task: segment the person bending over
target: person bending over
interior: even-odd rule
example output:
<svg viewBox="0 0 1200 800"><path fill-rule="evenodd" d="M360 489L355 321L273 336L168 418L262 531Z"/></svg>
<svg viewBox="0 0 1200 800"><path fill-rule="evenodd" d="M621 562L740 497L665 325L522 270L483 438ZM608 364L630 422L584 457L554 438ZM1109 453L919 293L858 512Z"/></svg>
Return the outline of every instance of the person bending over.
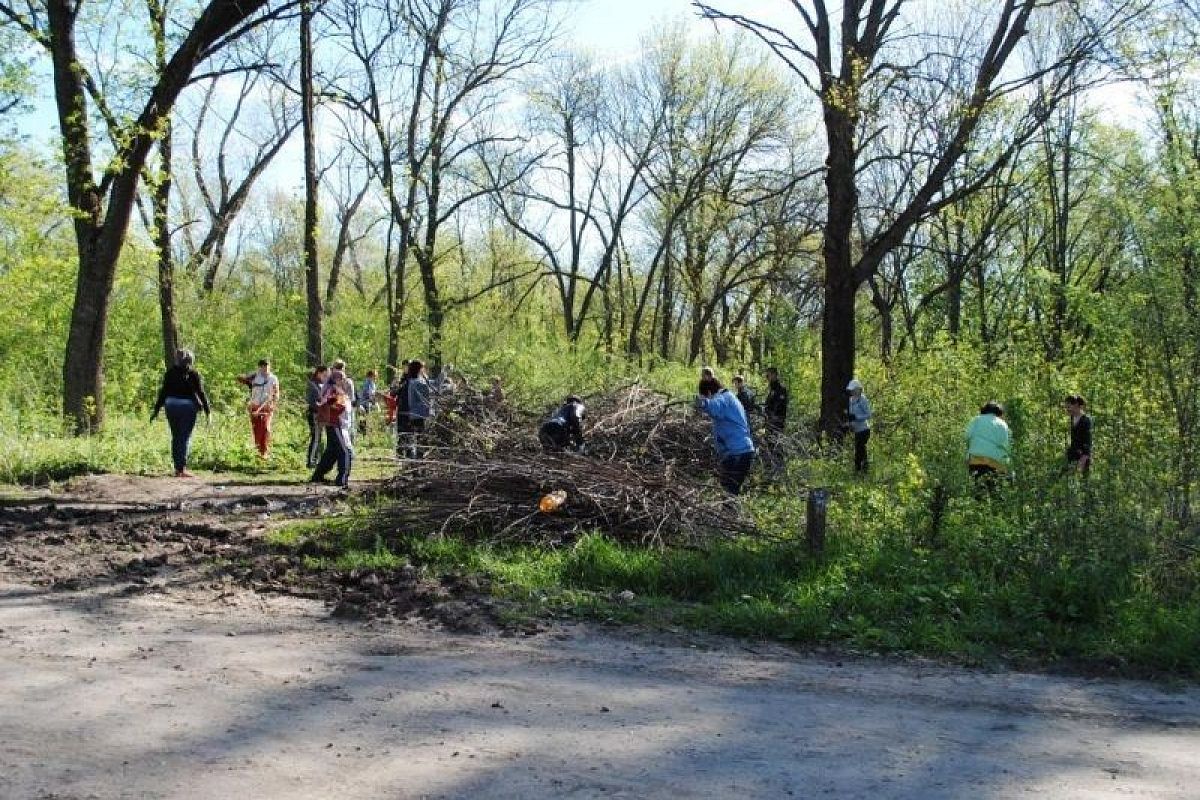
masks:
<svg viewBox="0 0 1200 800"><path fill-rule="evenodd" d="M571 395L566 398L561 406L540 427L538 437L545 452L561 451L569 447L580 452L584 445L583 420L586 415L586 408L581 398L576 395Z"/></svg>
<svg viewBox="0 0 1200 800"><path fill-rule="evenodd" d="M741 403L714 378L703 378L699 385L699 395L694 405L712 420L714 446L719 460L718 475L722 488L734 496L739 494L754 462L755 449L747 416Z"/></svg>

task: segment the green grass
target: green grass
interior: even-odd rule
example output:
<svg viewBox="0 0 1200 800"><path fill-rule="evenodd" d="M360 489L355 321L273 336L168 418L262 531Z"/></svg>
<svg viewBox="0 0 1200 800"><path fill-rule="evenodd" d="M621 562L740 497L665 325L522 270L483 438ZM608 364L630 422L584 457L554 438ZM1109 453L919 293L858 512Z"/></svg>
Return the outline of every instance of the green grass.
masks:
<svg viewBox="0 0 1200 800"><path fill-rule="evenodd" d="M39 486L63 481L78 475L112 473L155 476L171 474L170 434L163 416L155 422L127 415L110 417L101 433L81 437L70 435L56 419L46 415L23 414L0 426L0 484ZM272 454L268 460L260 459L253 445L249 422L243 413L217 411L207 423L202 414L192 438L188 469L201 472L236 473L252 480L302 480L307 474L304 462L308 431L299 409L287 405L273 420ZM385 431L373 427L367 438L358 442L354 479L382 477L386 472L386 458L392 451L390 440Z"/></svg>
<svg viewBox="0 0 1200 800"><path fill-rule="evenodd" d="M838 490L830 515L829 550L815 559L797 535L772 542L749 540L716 543L707 550L653 549L619 544L597 533L564 547L502 546L469 542L453 536L429 538L382 530L370 507L344 519L309 523L274 533L276 545L317 554L310 563L345 568L390 568L411 563L432 574L467 573L488 576L496 593L512 602L513 613L684 627L693 630L806 644L832 644L858 651L925 655L968 664L1003 664L1034 668L1054 667L1113 674L1200 677L1200 615L1194 581L1184 595L1169 601L1142 572L1152 554L1112 529L1087 528L1068 546L1060 540L1073 532L1069 518L1083 509L1058 496L1038 497L1020 490L994 504L953 496L939 532L928 529L926 497L917 492L906 500L883 484L853 483ZM799 503L772 498L753 503L761 524L777 533L798 529ZM1119 519L1119 507L1091 509L1110 524Z"/></svg>

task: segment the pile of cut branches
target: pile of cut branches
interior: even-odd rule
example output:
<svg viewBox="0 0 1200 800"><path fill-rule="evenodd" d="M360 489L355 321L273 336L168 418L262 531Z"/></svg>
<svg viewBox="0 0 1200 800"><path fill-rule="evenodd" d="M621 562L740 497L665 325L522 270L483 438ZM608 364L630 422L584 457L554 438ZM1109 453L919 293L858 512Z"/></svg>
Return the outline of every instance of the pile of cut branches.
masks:
<svg viewBox="0 0 1200 800"><path fill-rule="evenodd" d="M577 454L530 454L509 452L485 457L462 454L454 460L423 459L405 462L390 488L402 501L381 512L389 527L402 533L454 533L485 541L515 541L551 544L567 541L583 531L596 530L623 542L655 546L700 546L716 539L755 534L756 528L735 499L719 494L714 488L677 474L671 466L653 467L603 461ZM557 491L566 495L560 508L542 511L539 501Z"/></svg>
<svg viewBox="0 0 1200 800"><path fill-rule="evenodd" d="M736 500L725 496L715 485L716 462L711 445L711 426L691 409L691 404L636 383L608 393L585 397L587 453L544 454L537 440L537 429L553 408L536 413L493 402L481 394L466 392L441 397L438 416L418 444L422 458L404 460L388 490L400 500L385 512L386 522L400 532L432 534L449 532L492 541L561 542L587 530L599 530L620 541L658 546L699 546L716 539L755 534L755 527ZM789 450L786 437L776 436L763 449L763 462L782 463L781 455ZM540 499L554 492L566 492L564 506L548 513L538 509Z"/></svg>

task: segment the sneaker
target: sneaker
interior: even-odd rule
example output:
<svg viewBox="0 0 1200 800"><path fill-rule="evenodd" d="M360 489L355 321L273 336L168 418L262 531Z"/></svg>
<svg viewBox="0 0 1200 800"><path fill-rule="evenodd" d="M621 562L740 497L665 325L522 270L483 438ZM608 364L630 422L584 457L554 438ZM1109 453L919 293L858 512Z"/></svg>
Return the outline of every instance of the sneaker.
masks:
<svg viewBox="0 0 1200 800"><path fill-rule="evenodd" d="M180 470L175 473L175 477L180 478L192 478L196 476L192 473L191 473L184 469L185 470Z"/></svg>

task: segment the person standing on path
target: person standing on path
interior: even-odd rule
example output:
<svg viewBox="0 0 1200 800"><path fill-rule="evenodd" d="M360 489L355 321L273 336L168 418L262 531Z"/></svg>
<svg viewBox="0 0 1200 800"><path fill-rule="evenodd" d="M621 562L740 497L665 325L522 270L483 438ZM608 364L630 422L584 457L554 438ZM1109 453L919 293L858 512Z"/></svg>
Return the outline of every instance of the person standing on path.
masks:
<svg viewBox="0 0 1200 800"><path fill-rule="evenodd" d="M347 488L353 459L353 451L350 435L350 413L351 399L345 392L340 379L345 376L337 369L332 369L318 403L317 417L326 434L326 446L321 458L315 467L310 481L316 483L325 482L328 471L336 465L338 470L334 481L340 488Z"/></svg>
<svg viewBox="0 0 1200 800"><path fill-rule="evenodd" d="M1011 433L1004 419L1004 408L993 400L981 407L979 415L972 419L965 432L968 469L977 486L993 492L1000 477L1008 473L1011 465Z"/></svg>
<svg viewBox="0 0 1200 800"><path fill-rule="evenodd" d="M870 438L872 410L869 400L865 396L862 383L857 379L852 379L846 388L850 395L848 406L848 422L853 433L855 446L854 461L856 472L865 473L868 467L868 461L867 446Z"/></svg>
<svg viewBox="0 0 1200 800"><path fill-rule="evenodd" d="M306 389L306 420L309 430L309 439L306 457L306 466L310 469L314 468L320 459L321 452L322 428L317 419L317 412L323 388L329 373L328 367L320 365L313 370L308 379Z"/></svg>
<svg viewBox="0 0 1200 800"><path fill-rule="evenodd" d="M1092 418L1085 413L1086 401L1080 394L1069 395L1065 400L1066 411L1070 419L1069 442L1066 454L1068 468L1086 476L1090 470L1092 447Z"/></svg>
<svg viewBox="0 0 1200 800"><path fill-rule="evenodd" d="M253 436L260 458L265 458L269 455L272 417L280 396L278 377L270 370L270 361L264 358L258 362L258 369L254 372L240 377L239 381L250 387L250 396L247 407L250 416Z"/></svg>
<svg viewBox="0 0 1200 800"><path fill-rule="evenodd" d="M739 494L753 464L755 449L747 416L738 400L714 378L703 378L699 385L699 394L695 403L696 408L711 418L713 423L713 439L719 461L718 473L721 487L734 496Z"/></svg>
<svg viewBox="0 0 1200 800"><path fill-rule="evenodd" d="M203 410L207 419L210 414L209 402L204 390L202 377L194 368L194 354L190 351L180 348L175 355L175 364L166 371L150 418L152 423L164 407L172 439L171 445L172 459L176 477L194 477L187 469L190 441L199 410Z"/></svg>

